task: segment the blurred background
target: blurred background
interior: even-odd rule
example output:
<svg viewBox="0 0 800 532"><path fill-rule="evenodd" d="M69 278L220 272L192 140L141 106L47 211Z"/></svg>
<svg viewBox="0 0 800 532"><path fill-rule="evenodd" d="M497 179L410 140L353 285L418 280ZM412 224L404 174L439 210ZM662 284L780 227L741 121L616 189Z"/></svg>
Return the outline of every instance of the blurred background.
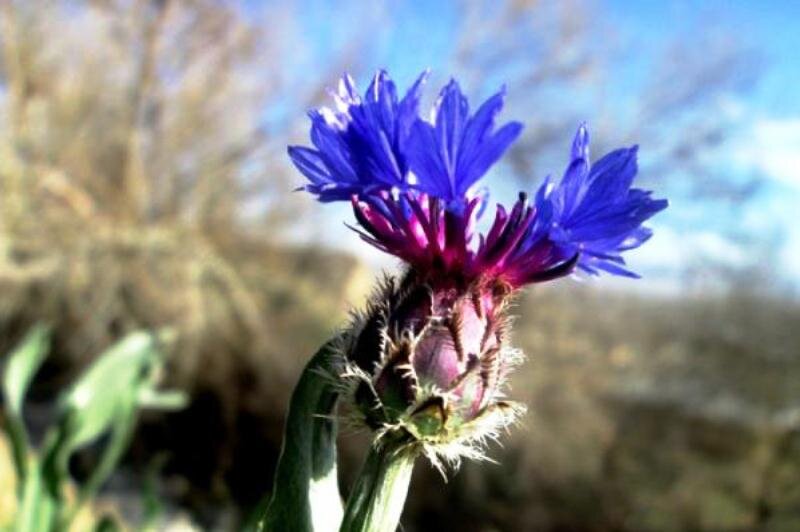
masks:
<svg viewBox="0 0 800 532"><path fill-rule="evenodd" d="M398 265L362 243L342 224L352 218L347 205L317 205L309 195L291 192L304 181L288 162L285 145L308 142L305 110L328 102L325 91L346 70L364 87L376 69L386 67L403 91L423 68L432 68L425 106L452 74L475 103L506 83L509 92L504 117L526 123L524 135L486 181L499 201L564 169L572 134L582 120L591 127L594 158L619 145L641 144L641 185L671 200L671 208L653 219L654 239L629 256L644 280L565 280L527 290L518 302L515 341L530 358L514 379L514 397L530 405L524 424L489 452L498 464L467 464L447 482L420 459L403 521L405 531L634 530L799 530L800 512L800 224L795 223L800 199L799 5L793 1L546 2L533 0L425 2L158 0L0 0L0 352L6 353L34 323L48 322L54 329L53 356L36 378L27 412L33 427L47 416L53 399L100 351L131 330L173 327L177 334L164 380L190 393L190 407L178 413L144 415L123 467L102 494L136 530L142 482L157 460L160 467L155 489L167 508L163 521L204 530L232 530L271 485L288 397L305 361L365 298L380 270L395 271ZM342 486L346 492L363 453L363 434L342 434ZM7 492L8 449L0 438L0 493ZM0 523L7 522L14 502L0 497ZM77 477L93 457L72 464Z"/></svg>

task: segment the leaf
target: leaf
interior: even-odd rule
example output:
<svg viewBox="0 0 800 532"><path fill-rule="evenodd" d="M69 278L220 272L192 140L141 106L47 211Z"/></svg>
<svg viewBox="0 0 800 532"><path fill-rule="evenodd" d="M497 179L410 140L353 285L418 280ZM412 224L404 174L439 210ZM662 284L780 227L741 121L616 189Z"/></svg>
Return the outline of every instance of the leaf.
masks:
<svg viewBox="0 0 800 532"><path fill-rule="evenodd" d="M148 378L148 372L159 357L157 349L157 340L154 335L143 332L136 332L127 336L98 357L98 358L61 401L65 415L66 442L71 451L87 444L109 430L118 422L115 418L120 415L129 416L135 415L135 408L131 408L140 395L140 387Z"/></svg>
<svg viewBox="0 0 800 532"><path fill-rule="evenodd" d="M28 467L28 436L22 415L23 401L31 382L47 356L49 348L49 329L43 325L35 325L9 357L3 377L3 391L6 402L6 428L12 447L12 452L20 490L25 483Z"/></svg>
<svg viewBox="0 0 800 532"><path fill-rule="evenodd" d="M306 366L292 396L285 428L283 446L276 471L273 492L264 517L254 529L277 532L290 530L294 532L318 532L338 530L343 513L336 468L336 422L334 416L338 392L329 376L334 372L336 340L332 340L322 347Z"/></svg>
<svg viewBox="0 0 800 532"><path fill-rule="evenodd" d="M186 407L188 400L185 393L178 391L158 391L150 387L143 387L139 392L137 399L138 407L145 408L173 411L182 409Z"/></svg>
<svg viewBox="0 0 800 532"><path fill-rule="evenodd" d="M131 396L128 403L120 406L111 429L110 436L101 453L99 461L89 476L79 488L77 499L63 517L62 522L64 524L63 528L68 529L81 507L94 497L104 482L110 477L128 446L132 437L136 420L136 404L135 397Z"/></svg>
<svg viewBox="0 0 800 532"><path fill-rule="evenodd" d="M11 354L4 372L3 385L7 407L13 415L21 417L23 400L28 388L36 373L44 361L48 353L49 341L49 329L43 325L35 325L16 349Z"/></svg>
<svg viewBox="0 0 800 532"><path fill-rule="evenodd" d="M93 498L101 486L113 472L129 444L134 431L139 407L154 407L175 409L182 408L186 402L185 395L179 392L159 392L155 390L156 368L162 361L161 354L158 349L159 339L156 335L141 332L128 335L101 355L64 398L62 403L64 415L60 424L58 441L54 446L48 462L51 466L45 470L51 482L56 483L66 476L66 464L71 453L76 449L96 439L107 432L110 436L103 447L98 464L80 488L76 502L62 517L61 523L63 528L67 527L83 504Z"/></svg>

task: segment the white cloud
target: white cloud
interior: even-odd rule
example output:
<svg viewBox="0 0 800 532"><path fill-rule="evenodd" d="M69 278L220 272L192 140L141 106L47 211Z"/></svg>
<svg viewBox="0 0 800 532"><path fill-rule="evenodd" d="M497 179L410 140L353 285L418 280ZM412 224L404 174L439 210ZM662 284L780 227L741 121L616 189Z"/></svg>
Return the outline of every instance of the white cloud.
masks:
<svg viewBox="0 0 800 532"><path fill-rule="evenodd" d="M744 168L760 171L770 178L783 184L800 189L800 117L780 118L758 119L754 121L747 135L739 139L734 148L733 161Z"/></svg>
<svg viewBox="0 0 800 532"><path fill-rule="evenodd" d="M709 256L733 266L740 266L746 264L748 258L746 251L721 235L709 230L699 229L690 232L680 231L665 225L659 225L654 231L654 237L639 249L631 252L626 258L635 270L645 268L677 271L697 258L699 252L704 256Z"/></svg>

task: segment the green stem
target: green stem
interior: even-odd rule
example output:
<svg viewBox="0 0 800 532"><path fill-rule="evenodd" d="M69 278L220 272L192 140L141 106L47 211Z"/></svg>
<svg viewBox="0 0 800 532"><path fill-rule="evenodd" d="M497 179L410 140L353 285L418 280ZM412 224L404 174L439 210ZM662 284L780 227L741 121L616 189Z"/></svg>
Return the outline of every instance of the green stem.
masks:
<svg viewBox="0 0 800 532"><path fill-rule="evenodd" d="M34 456L30 456L28 460L27 473L23 483L21 496L15 518L14 532L38 532L51 530L56 508L55 502L43 485L42 473L40 469L40 465Z"/></svg>
<svg viewBox="0 0 800 532"><path fill-rule="evenodd" d="M68 530L77 514L85 504L95 496L102 485L113 472L128 446L132 436L136 418L135 412L136 404L131 400L122 414L117 415L113 425L110 439L103 451L99 462L89 477L79 489L76 501L69 507L65 509L61 524L63 530Z"/></svg>
<svg viewBox="0 0 800 532"><path fill-rule="evenodd" d="M371 449L348 501L340 532L394 532L398 526L407 494L417 450L402 440L394 439Z"/></svg>
<svg viewBox="0 0 800 532"><path fill-rule="evenodd" d="M11 444L13 461L18 481L18 489L21 490L27 476L28 448L29 444L26 430L22 419L9 411L7 414L5 428Z"/></svg>
<svg viewBox="0 0 800 532"><path fill-rule="evenodd" d="M58 510L62 503L61 492L62 477L59 465L61 458L58 453L59 434L51 429L46 435L42 448L41 461L32 455L28 459L27 473L16 519L14 530L20 532L49 532L60 530L56 525Z"/></svg>

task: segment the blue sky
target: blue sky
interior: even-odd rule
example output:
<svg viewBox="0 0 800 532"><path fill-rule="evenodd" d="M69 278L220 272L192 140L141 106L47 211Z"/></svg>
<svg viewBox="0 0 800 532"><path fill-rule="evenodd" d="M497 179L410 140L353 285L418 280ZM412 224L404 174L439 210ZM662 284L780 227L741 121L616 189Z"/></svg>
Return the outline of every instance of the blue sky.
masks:
<svg viewBox="0 0 800 532"><path fill-rule="evenodd" d="M741 209L740 223L762 232L765 239L781 232L778 269L796 285L800 285L800 225L796 221L795 211L800 204L800 80L800 33L798 26L800 15L800 2L775 0L759 2L736 1L674 2L627 2L616 0L603 4L620 29L639 42L657 43L667 39L686 25L685 21L696 15L698 5L711 16L721 16L726 28L757 50L763 71L758 83L753 89L731 102L731 111L739 116L739 128L733 138L716 154L720 159L720 164L729 165L733 172L758 172L767 178L767 186L754 201ZM670 238L654 239L658 249L641 249L642 259L655 258L679 246L683 237L665 229ZM696 232L700 239L707 241L711 252L733 257L746 256L748 250L733 249L702 231L698 226Z"/></svg>
<svg viewBox="0 0 800 532"><path fill-rule="evenodd" d="M731 179L756 172L766 179L767 186L749 204L738 207L732 222L768 238L778 235L777 268L800 287L800 224L795 223L795 213L800 203L800 64L800 51L800 2L779 0L757 2L712 0L701 2L678 1L668 2L611 0L593 3L595 11L602 14L601 24L612 31L623 50L636 50L634 55L621 54L618 60L610 62L612 90L617 96L636 86L648 65L648 56L666 43L706 28L699 21L712 19L756 51L762 74L753 90L733 95L725 102L726 119L735 119L736 130L728 141L710 156L731 173ZM386 67L403 88L426 66L440 72L448 68L453 32L460 15L454 3L441 1L389 2L382 9L375 8L375 31L367 31L368 39L359 57L369 70ZM665 222L654 221L658 236L631 256L631 263L642 270L663 273L665 265L675 271L691 261L697 248L734 264L746 262L755 251L733 245L717 234L712 223L719 214L709 207L706 217L693 218L690 227L672 227L667 216ZM301 3L311 62L324 61L325 56L345 43L354 30L346 21L359 19L367 3L333 3L320 0L307 0ZM337 241L353 243L352 248L379 262L380 258L342 232ZM673 220L679 220L681 204L672 203ZM347 209L333 209L332 216L350 217ZM382 23L388 17L392 24Z"/></svg>
<svg viewBox="0 0 800 532"><path fill-rule="evenodd" d="M607 8L606 12L622 31L632 35L638 35L641 42L659 43L686 27L686 21L702 13L721 18L727 28L758 48L764 54L765 72L760 84L750 97L748 103L765 111L780 113L800 114L800 98L794 89L800 82L800 62L797 57L800 46L800 32L797 25L800 18L800 2L790 0L740 1L706 0L702 2L681 1L663 2L649 1L635 2L619 0L612 0L598 4Z"/></svg>

